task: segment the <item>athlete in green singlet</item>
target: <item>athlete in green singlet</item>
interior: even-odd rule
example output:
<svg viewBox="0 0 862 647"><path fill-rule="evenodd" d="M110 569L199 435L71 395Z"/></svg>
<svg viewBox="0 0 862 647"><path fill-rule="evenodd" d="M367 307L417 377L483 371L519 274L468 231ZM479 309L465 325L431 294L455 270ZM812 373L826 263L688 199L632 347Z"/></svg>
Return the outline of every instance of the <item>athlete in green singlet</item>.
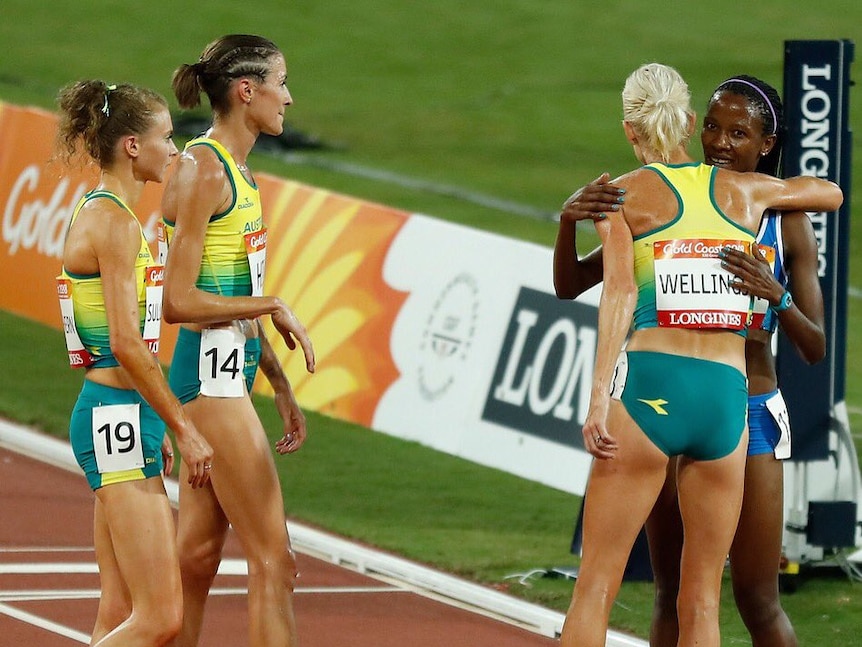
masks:
<svg viewBox="0 0 862 647"><path fill-rule="evenodd" d="M203 90L213 109L213 125L204 138L192 141L181 156L176 174L169 180L163 200L163 216L172 227L165 274L165 320L183 325L169 376L189 415L214 448L211 485L195 490L181 486L178 538L184 598L183 628L174 646L191 647L198 644L208 592L217 570L229 525L237 534L248 559L249 643L252 647L292 647L298 644L292 603L296 566L286 527L283 497L265 431L252 404L249 389L259 354L260 366L274 390L276 406L284 421L284 435L275 448L280 454L298 450L306 437L306 424L284 372L263 333L259 318L267 314L289 347L302 346L308 371L314 371L314 352L304 328L283 301L263 294L266 232L255 181L246 160L259 134L281 134L285 107L291 103L284 56L272 42L258 36L236 35L221 37L206 48L197 63L181 66L174 74L173 87L181 108L195 108Z"/></svg>
<svg viewBox="0 0 862 647"><path fill-rule="evenodd" d="M100 647L156 647L164 645L179 632L182 613L181 587L173 518L160 473L163 459L166 473L173 465L171 443L165 437L165 421L174 430L190 488L197 489L208 483L212 451L169 388L157 359L163 269L154 262L140 224L131 209L148 181L160 182L177 151L171 139L171 120L165 100L151 91L129 85L110 86L100 81L83 81L64 88L59 95L60 119L57 144L67 160L83 148L100 168L99 186L82 198L75 210L66 236L58 288L70 363L86 369L84 383L70 422L70 439L77 459L96 495L94 537L101 587L98 611L90 644Z"/></svg>

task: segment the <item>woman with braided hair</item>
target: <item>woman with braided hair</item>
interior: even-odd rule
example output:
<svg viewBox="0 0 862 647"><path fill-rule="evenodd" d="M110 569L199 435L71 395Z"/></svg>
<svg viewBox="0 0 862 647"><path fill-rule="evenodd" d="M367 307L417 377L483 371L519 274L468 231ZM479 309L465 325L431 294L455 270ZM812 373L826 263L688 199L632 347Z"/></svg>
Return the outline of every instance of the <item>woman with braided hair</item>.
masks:
<svg viewBox="0 0 862 647"><path fill-rule="evenodd" d="M267 437L249 396L259 364L273 388L276 405L284 424L284 436L275 445L280 455L298 450L306 437L306 423L287 379L261 328L260 317L268 315L290 349L301 346L309 372L314 371L314 354L305 329L282 299L263 295L266 231L258 188L246 160L259 134L280 135L285 108L292 102L287 86L284 54L268 39L251 35L227 35L208 45L197 63L179 66L173 77L173 89L182 109L199 105L201 91L207 95L213 111L212 128L187 144L163 197L163 213L169 245L165 274L165 320L181 324L169 377L170 385L214 451L210 486L197 490L181 486L178 537L184 601L183 629L174 645L192 647L198 643L207 595L218 568L228 527L233 526L248 560L249 644L253 647L294 647L297 643L292 597L296 566L287 531L281 488Z"/></svg>

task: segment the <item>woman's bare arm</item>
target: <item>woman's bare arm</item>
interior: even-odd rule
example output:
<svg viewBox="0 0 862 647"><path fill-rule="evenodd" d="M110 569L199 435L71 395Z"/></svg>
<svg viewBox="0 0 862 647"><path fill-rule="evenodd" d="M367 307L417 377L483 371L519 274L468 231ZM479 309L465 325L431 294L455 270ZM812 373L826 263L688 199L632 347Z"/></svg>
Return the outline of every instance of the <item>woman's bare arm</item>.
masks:
<svg viewBox="0 0 862 647"><path fill-rule="evenodd" d="M592 182L575 192L565 201L560 216L559 228L554 250L554 283L556 294L560 299L573 299L602 281L602 252L600 247L579 259L577 253L577 223L582 220L603 220L608 212L618 211L623 201L624 190L610 183L609 174L604 173Z"/></svg>

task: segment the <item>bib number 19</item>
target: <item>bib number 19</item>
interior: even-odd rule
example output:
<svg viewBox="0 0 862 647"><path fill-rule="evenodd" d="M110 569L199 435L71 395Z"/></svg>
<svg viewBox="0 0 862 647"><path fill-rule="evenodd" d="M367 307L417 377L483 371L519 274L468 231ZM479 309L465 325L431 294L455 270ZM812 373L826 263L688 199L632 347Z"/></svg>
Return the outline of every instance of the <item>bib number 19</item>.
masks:
<svg viewBox="0 0 862 647"><path fill-rule="evenodd" d="M123 471L145 467L141 438L140 417L140 404L120 404L95 407L92 414L92 435L98 473Z"/></svg>

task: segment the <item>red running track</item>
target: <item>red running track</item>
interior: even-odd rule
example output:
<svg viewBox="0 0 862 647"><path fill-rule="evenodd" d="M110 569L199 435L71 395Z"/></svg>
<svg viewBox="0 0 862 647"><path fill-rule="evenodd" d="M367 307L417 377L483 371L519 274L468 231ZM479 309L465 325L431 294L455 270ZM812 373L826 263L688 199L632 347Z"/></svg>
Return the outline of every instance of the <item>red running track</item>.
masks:
<svg viewBox="0 0 862 647"><path fill-rule="evenodd" d="M94 556L92 534L93 495L82 476L0 448L0 645L31 647L68 647L87 643L97 607L99 585ZM301 647L552 647L557 641L495 619L422 596L389 581L385 582L300 553L297 558L300 572L295 604ZM225 556L226 573L217 576L207 608L201 646L238 647L248 644L244 568L229 568L244 565L236 539L229 538Z"/></svg>

